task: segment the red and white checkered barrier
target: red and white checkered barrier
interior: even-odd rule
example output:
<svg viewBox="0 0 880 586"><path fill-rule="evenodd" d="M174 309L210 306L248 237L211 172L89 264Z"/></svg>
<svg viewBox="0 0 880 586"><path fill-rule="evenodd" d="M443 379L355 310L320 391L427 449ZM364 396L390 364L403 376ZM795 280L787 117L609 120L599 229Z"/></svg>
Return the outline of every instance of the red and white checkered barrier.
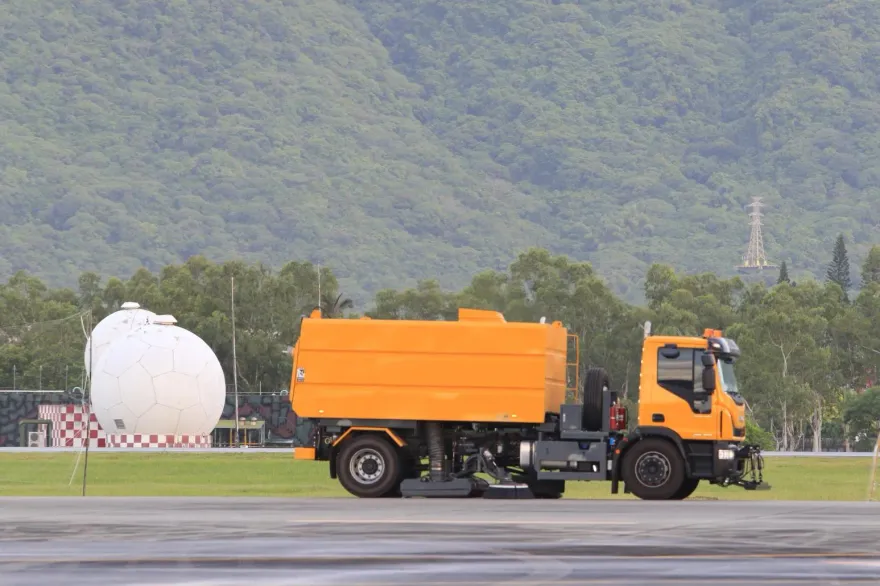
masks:
<svg viewBox="0 0 880 586"><path fill-rule="evenodd" d="M115 434L107 434L100 426L94 414L90 414L89 436L91 440L90 447L141 448L201 448L212 447L211 435ZM72 404L63 405L39 405L38 410L40 419L49 419L52 423L51 434L48 439L50 447L85 447L86 415L82 405Z"/></svg>
<svg viewBox="0 0 880 586"><path fill-rule="evenodd" d="M38 405L39 419L46 419L52 421L51 433L47 438L50 447L84 447L84 441L86 429L86 415L82 405L70 404L62 405ZM90 415L89 436L92 440L89 447L107 447L107 437L105 433L100 427L94 414Z"/></svg>
<svg viewBox="0 0 880 586"><path fill-rule="evenodd" d="M120 448L205 448L211 446L211 436L189 435L181 435L177 436L173 435L139 434L117 434L119 435L108 435L108 446Z"/></svg>

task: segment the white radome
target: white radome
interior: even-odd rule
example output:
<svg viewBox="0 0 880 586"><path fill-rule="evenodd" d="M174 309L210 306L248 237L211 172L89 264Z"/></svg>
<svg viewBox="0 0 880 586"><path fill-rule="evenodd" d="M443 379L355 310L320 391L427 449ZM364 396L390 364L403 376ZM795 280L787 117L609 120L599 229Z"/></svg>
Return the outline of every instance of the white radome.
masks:
<svg viewBox="0 0 880 586"><path fill-rule="evenodd" d="M145 325L116 340L108 347L95 367L91 390L92 409L103 431L108 434L207 435L213 430L222 415L226 392L225 376L219 361L210 347L194 333L175 325L176 321L172 316L160 315L153 318L151 324Z"/></svg>
<svg viewBox="0 0 880 586"><path fill-rule="evenodd" d="M127 302L122 305L121 309L107 316L96 325L86 344L84 354L84 363L87 376L91 374L91 366L97 364L105 351L113 341L148 323L156 315L151 311L141 308L139 304L132 302ZM90 355L90 350L93 338L95 343Z"/></svg>

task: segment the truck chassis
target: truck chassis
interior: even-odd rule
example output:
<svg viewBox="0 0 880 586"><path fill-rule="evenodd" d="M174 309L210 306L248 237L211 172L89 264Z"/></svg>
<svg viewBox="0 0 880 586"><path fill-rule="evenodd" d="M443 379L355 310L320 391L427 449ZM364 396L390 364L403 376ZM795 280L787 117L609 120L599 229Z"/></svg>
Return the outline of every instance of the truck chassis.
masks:
<svg viewBox="0 0 880 586"><path fill-rule="evenodd" d="M638 427L627 433L625 415L603 369L590 369L584 382L583 403L562 405L559 414L547 414L543 425L386 420L317 419L314 438L315 459L329 461L330 477L337 479L348 492L362 498L405 497L561 498L567 481L611 481L610 493L618 495L621 481L625 492L644 500L682 500L693 494L701 480L719 486L739 486L749 490L770 488L763 480L763 460L759 447L741 443L684 439L666 427ZM495 484L480 476L488 476Z"/></svg>

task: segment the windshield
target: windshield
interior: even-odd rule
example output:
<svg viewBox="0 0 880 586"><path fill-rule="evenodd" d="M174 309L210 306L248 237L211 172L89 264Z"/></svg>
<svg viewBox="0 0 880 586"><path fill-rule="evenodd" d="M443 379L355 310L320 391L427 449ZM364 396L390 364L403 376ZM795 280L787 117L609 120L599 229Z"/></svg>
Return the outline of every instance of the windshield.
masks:
<svg viewBox="0 0 880 586"><path fill-rule="evenodd" d="M735 375L733 362L729 360L719 359L718 363L720 367L719 369L723 390L730 395L740 395Z"/></svg>

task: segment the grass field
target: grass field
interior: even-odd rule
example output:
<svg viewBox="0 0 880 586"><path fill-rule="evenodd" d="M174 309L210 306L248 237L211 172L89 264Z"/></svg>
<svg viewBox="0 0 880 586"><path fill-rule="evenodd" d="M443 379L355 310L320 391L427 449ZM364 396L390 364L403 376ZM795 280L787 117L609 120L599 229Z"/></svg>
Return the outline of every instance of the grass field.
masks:
<svg viewBox="0 0 880 586"><path fill-rule="evenodd" d="M322 462L294 461L290 454L252 453L203 454L159 453L94 453L89 454L87 494L91 496L232 496L349 497L336 480L329 479L327 463ZM778 500L825 500L862 501L866 500L871 463L871 458L800 458L766 457L764 478L773 486L771 491L746 491L737 487L724 488L701 486L692 498ZM0 496L57 496L81 494L83 459L70 452L54 454L3 453L0 449ZM609 495L610 483L584 483L568 482L565 498L634 498L629 495Z"/></svg>

